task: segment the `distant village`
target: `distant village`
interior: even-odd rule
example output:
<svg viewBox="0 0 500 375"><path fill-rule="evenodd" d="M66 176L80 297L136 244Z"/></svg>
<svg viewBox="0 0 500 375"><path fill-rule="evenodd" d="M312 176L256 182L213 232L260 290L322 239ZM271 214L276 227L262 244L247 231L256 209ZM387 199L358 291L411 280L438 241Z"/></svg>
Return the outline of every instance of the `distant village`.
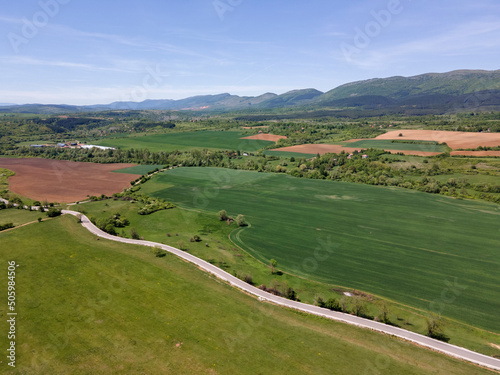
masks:
<svg viewBox="0 0 500 375"><path fill-rule="evenodd" d="M103 150L113 150L116 148L103 146L93 145L89 145L77 142L69 142L67 143L58 143L54 145L55 144L38 144L30 145L30 147L39 148L51 147L66 148L73 148L90 149L95 148Z"/></svg>

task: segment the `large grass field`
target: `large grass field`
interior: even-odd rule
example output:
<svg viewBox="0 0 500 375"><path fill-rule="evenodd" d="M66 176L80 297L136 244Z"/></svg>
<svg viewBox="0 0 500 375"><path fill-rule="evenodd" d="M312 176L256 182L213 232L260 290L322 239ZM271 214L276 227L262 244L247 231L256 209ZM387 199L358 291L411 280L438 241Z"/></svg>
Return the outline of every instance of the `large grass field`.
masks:
<svg viewBox="0 0 500 375"><path fill-rule="evenodd" d="M163 165L137 165L137 166L126 168L121 169L113 171L113 172L117 173L134 174L145 175L154 170L157 168L159 169L163 168Z"/></svg>
<svg viewBox="0 0 500 375"><path fill-rule="evenodd" d="M444 152L448 149L444 145L440 145L436 142L428 141L413 141L416 143L407 143L395 141L387 140L383 140L372 139L368 140L362 140L344 144L346 147L367 148L374 148L390 150L407 150L411 151L434 152Z"/></svg>
<svg viewBox="0 0 500 375"><path fill-rule="evenodd" d="M100 145L125 149L135 148L136 149L148 149L151 151L173 151L177 150L182 151L204 148L211 149L236 150L252 152L263 148L274 143L268 141L241 139L249 134L238 131L197 131L194 132L170 133L140 136L133 136L118 138L108 138L95 142Z"/></svg>
<svg viewBox="0 0 500 375"><path fill-rule="evenodd" d="M31 211L20 209L15 208L6 209L0 210L0 224L12 223L16 226L22 225L28 223L35 221L40 217L43 219L47 219L46 214L35 211Z"/></svg>
<svg viewBox="0 0 500 375"><path fill-rule="evenodd" d="M299 179L283 175L209 168L178 168L159 175L143 186L144 192L173 201L185 207L215 213L224 208L231 215L244 214L250 226L239 231L233 232L232 239L261 261L268 263L271 258L276 259L282 270L319 281L361 290L421 309L434 312L491 331L500 333L500 322L497 318L500 302L495 296L500 295L500 238L498 230L500 208L496 205L480 202L460 200L396 188L389 188L337 182Z"/></svg>
<svg viewBox="0 0 500 375"><path fill-rule="evenodd" d="M487 374L491 372L384 335L259 302L171 255L161 258L154 257L148 248L99 240L77 224L75 217L61 217L30 228L26 227L0 234L1 243L0 262L5 265L12 260L18 264L16 275L16 369L9 368L5 357L0 364L0 372L7 374L214 374L424 374ZM0 325L0 346L8 348L6 318ZM0 289L6 291L7 276L0 279ZM5 300L0 311L5 319L6 305Z"/></svg>

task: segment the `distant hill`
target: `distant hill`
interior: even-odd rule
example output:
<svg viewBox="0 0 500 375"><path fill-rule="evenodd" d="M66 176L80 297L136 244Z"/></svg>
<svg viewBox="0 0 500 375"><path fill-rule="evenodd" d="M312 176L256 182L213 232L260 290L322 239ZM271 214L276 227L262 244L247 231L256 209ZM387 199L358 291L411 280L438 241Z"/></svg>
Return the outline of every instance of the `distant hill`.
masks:
<svg viewBox="0 0 500 375"><path fill-rule="evenodd" d="M49 114L57 114L74 113L81 112L85 111L84 107L67 105L55 105L33 104L22 104L24 105L2 106L0 108L0 113L26 113Z"/></svg>
<svg viewBox="0 0 500 375"><path fill-rule="evenodd" d="M260 108L278 108L292 106L297 106L310 104L314 104L316 99L324 93L315 89L305 89L303 90L294 90L275 97L269 99L260 103Z"/></svg>
<svg viewBox="0 0 500 375"><path fill-rule="evenodd" d="M440 114L472 110L487 110L500 111L500 70L493 71L473 70L459 70L446 73L431 73L408 77L397 76L386 78L377 78L345 84L325 93L314 89L295 90L279 95L268 93L254 97L226 94L196 96L178 100L146 100L142 102L116 102L105 105L78 106L29 104L23 105L0 105L0 112L45 113L69 113L108 110L181 110L204 111L227 111L253 109L258 110L285 108L331 109L349 111L371 111L372 115L387 113L416 114Z"/></svg>
<svg viewBox="0 0 500 375"><path fill-rule="evenodd" d="M426 95L448 95L457 96L485 90L500 90L500 70L494 71L464 70L459 70L446 73L431 73L410 77L402 77L398 76L381 79L373 79L345 84L334 89L328 92L321 98L320 102L325 103L332 100L347 98L355 96L368 95L383 96L398 100L404 99L410 97L420 97Z"/></svg>

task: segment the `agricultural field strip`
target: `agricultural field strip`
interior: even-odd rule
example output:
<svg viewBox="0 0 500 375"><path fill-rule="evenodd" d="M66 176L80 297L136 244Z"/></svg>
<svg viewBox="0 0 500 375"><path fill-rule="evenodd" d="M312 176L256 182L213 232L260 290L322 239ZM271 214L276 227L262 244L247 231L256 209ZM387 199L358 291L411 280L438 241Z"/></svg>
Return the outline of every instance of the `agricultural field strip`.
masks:
<svg viewBox="0 0 500 375"><path fill-rule="evenodd" d="M330 229L320 229L323 231L334 234L347 236L359 239L363 239L369 241L382 243L421 251L430 252L442 255L460 258L465 259L472 259L468 257L455 254L443 252L402 243L398 243L374 238L351 234ZM240 229L235 235L238 239L240 243L244 244L244 247L252 248L242 240L241 240L239 235L243 229L248 229L252 226L250 224L248 227ZM203 210L191 209L186 206L179 204L181 208L199 212L212 213L208 210ZM271 219L261 218L261 221L270 223L274 221ZM381 230L377 228L363 227L364 229L377 230L375 231ZM313 226L312 226L308 228L319 230ZM302 227L301 225L297 225L298 229ZM489 262L484 260L476 260L478 261ZM492 213L495 214L500 215L500 213Z"/></svg>
<svg viewBox="0 0 500 375"><path fill-rule="evenodd" d="M344 145L345 147L364 148L378 148L388 150L402 150L413 151L436 152L442 152L446 151L446 146L438 145L437 142L429 141L409 140L405 140L404 142L396 140L390 140L368 139L365 140L358 140L353 142L349 141Z"/></svg>
<svg viewBox="0 0 500 375"><path fill-rule="evenodd" d="M102 238L114 241L151 247L158 247L175 255L193 264L238 288L257 297L262 301L268 301L283 306L330 319L365 328L401 338L440 352L456 358L458 358L492 369L500 371L500 360L463 348L440 341L415 333L381 323L348 314L326 310L326 309L290 300L270 294L250 285L213 265L203 260L181 250L164 244L147 241L130 239L112 236L102 231L92 224L88 218L79 212L67 210L63 210L63 214L69 214L74 216L81 217L82 226L94 234Z"/></svg>
<svg viewBox="0 0 500 375"><path fill-rule="evenodd" d="M275 143L271 141L251 139L242 139L247 133L236 131L196 131L192 132L170 133L142 136L133 136L117 138L107 138L94 142L99 145L108 146L126 149L133 148L142 148L151 151L166 151L203 149L226 150L237 150L253 152Z"/></svg>
<svg viewBox="0 0 500 375"><path fill-rule="evenodd" d="M493 219L499 216L487 216L454 205L463 205L454 199L429 196L398 189L398 194L384 193L386 189L341 183L332 187L335 199L318 199L324 195L331 196L327 182L294 179L290 181L288 177L236 171L230 173L215 169L178 169L161 175L144 185L145 192L154 196L171 199L180 207L193 208L213 215L222 208L234 215L243 213L252 227L239 232L240 241L231 237L258 261L268 263L270 258L277 259L281 266L294 275L342 287L349 279L349 287L386 297L425 310L423 301L433 301L448 280L460 279L468 288L453 307L449 306L447 316L492 331L497 324L495 308L497 301L490 298L497 293L498 253L494 251L498 243ZM314 256L311 241L306 238L325 240L329 237L336 247L326 261L319 262L317 272L311 273L302 268L304 257ZM490 204L474 204L474 208L486 208L495 213L499 210ZM358 224L380 228L369 234L372 229L361 229ZM289 203L298 201L299 196L304 205L299 208ZM435 214L441 209L448 216L445 221L440 214ZM232 189L218 190L225 184L232 185Z"/></svg>

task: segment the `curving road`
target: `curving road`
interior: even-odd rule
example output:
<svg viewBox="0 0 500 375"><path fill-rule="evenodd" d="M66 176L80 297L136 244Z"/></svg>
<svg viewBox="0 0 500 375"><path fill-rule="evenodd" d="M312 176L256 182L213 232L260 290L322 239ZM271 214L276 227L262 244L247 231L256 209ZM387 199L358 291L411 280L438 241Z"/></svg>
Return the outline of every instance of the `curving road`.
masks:
<svg viewBox="0 0 500 375"><path fill-rule="evenodd" d="M89 231L99 237L118 242L154 247L158 247L192 263L236 287L258 297L262 301L267 301L290 308L342 322L364 328L366 328L404 339L451 356L477 364L495 370L500 371L500 359L493 358L464 348L453 345L419 334L399 328L348 314L337 312L295 301L290 300L270 294L250 285L219 268L205 261L179 249L163 244L148 241L131 239L113 236L101 230L91 223L87 217L78 212L63 209L62 214L69 214L75 216L81 216L82 224Z"/></svg>

